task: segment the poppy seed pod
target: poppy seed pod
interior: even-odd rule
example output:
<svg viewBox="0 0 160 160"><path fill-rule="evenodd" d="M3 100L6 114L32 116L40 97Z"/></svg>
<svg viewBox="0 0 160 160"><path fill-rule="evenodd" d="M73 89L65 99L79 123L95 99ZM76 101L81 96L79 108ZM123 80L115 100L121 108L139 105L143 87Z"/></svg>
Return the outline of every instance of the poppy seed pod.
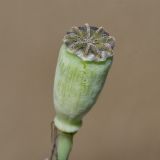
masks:
<svg viewBox="0 0 160 160"><path fill-rule="evenodd" d="M79 130L82 123L82 119L85 114L90 110L95 103L99 94L101 91L105 82L107 75L112 63L113 59L113 50L115 43L115 39L106 32L103 27L99 27L99 28L85 24L84 26L74 27L64 36L63 43L60 49L56 70L54 84L54 100L56 115L54 121L57 128L62 131L68 133L73 133Z"/></svg>

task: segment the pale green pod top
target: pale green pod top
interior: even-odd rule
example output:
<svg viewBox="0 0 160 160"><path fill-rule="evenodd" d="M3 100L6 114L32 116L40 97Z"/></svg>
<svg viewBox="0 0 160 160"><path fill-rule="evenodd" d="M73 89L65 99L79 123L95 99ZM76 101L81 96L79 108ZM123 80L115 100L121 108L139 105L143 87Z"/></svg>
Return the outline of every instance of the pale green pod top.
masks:
<svg viewBox="0 0 160 160"><path fill-rule="evenodd" d="M82 121L83 116L89 111L96 101L99 94L103 87L107 74L112 63L113 57L113 53L114 39L106 32L102 28L97 32L95 32L99 29L95 27L91 28L87 23L85 26L72 28L71 32L68 32L64 38L64 42L61 46L56 69L54 84L54 102L55 106L56 114L54 121L57 128L65 132L76 132L80 128ZM90 32L90 34L87 33Z"/></svg>

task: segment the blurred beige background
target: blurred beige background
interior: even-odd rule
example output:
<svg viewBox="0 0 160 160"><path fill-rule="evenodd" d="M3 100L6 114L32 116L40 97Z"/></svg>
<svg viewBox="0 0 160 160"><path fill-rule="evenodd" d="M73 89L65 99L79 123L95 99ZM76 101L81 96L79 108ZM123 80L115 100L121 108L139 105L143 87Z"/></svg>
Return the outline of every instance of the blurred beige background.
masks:
<svg viewBox="0 0 160 160"><path fill-rule="evenodd" d="M158 0L54 0L1 0L0 3L0 160L43 160L48 156L50 148L50 123L54 116L52 97L52 87L58 52L63 37L66 31L73 25L81 25L87 22L92 25L103 26L116 38L115 60L102 93L95 106L84 120L84 125L74 139L74 147L70 160L160 160L160 43L160 1Z"/></svg>

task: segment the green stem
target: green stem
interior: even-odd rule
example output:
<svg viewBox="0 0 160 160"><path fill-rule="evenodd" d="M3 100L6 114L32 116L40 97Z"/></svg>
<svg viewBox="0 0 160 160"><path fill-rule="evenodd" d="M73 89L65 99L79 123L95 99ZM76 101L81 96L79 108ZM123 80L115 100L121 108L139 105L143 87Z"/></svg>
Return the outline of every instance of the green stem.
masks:
<svg viewBox="0 0 160 160"><path fill-rule="evenodd" d="M69 155L72 148L73 140L73 134L67 133L66 133L59 131L59 133L57 141L57 151L58 157L57 155L58 159L56 160L68 160Z"/></svg>
<svg viewBox="0 0 160 160"><path fill-rule="evenodd" d="M56 133L53 134L55 134L54 143L52 151L52 154L50 160L68 160L70 152L71 152L73 141L73 135L74 135L73 133L69 133L63 132L59 130L57 130Z"/></svg>

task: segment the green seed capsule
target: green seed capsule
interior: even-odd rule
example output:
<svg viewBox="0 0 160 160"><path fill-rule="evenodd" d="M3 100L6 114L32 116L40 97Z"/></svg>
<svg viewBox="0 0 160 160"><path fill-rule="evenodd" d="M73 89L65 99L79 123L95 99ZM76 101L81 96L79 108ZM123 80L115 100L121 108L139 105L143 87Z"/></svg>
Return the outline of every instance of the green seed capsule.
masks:
<svg viewBox="0 0 160 160"><path fill-rule="evenodd" d="M57 128L62 131L70 133L78 131L81 125L83 116L88 112L95 103L99 94L103 87L108 72L111 66L113 58L113 54L114 40L109 34L105 32L101 26L99 29L95 27L91 27L87 24L80 27L73 27L71 31L64 37L64 42L61 46L57 64L54 85L54 99L56 114L54 121Z"/></svg>

